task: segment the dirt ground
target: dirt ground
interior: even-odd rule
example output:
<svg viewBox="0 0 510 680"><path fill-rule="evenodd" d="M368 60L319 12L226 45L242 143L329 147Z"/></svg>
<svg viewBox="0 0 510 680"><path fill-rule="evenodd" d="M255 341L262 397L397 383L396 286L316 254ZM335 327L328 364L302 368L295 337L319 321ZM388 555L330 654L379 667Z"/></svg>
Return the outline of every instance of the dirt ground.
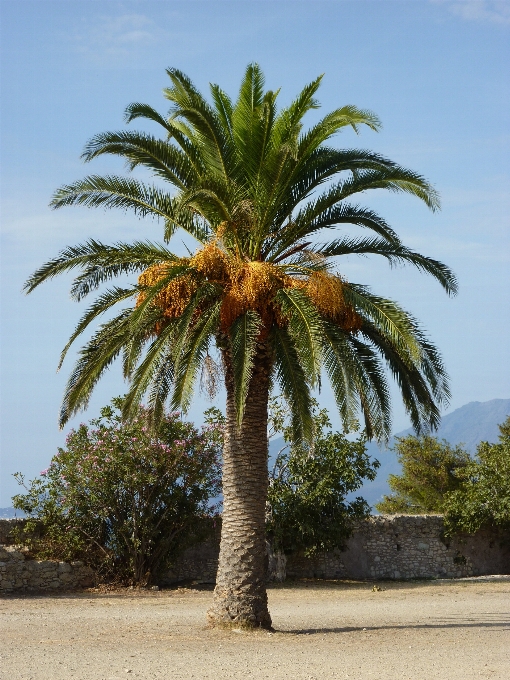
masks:
<svg viewBox="0 0 510 680"><path fill-rule="evenodd" d="M85 593L54 596L5 597L0 600L0 679L5 680L117 680L131 678L176 680L192 678L222 680L227 678L321 680L329 679L376 680L444 680L481 678L510 679L510 579L499 579L395 583L379 583L380 591L374 590L371 582L298 582L270 588L269 599L275 632L218 631L205 628L205 614L212 592L188 589L133 593L128 591L112 594Z"/></svg>

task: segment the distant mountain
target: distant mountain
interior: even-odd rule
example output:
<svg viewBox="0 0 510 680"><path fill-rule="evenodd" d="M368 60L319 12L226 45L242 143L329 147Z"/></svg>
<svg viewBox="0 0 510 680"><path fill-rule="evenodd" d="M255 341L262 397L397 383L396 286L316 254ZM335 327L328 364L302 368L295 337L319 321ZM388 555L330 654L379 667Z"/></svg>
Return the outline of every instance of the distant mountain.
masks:
<svg viewBox="0 0 510 680"><path fill-rule="evenodd" d="M433 434L440 439L444 439L453 445L462 444L473 456L480 441L498 442L499 433L498 425L502 423L510 413L510 399L495 399L485 402L471 402L444 416L438 431ZM381 464L376 479L372 482L366 483L355 495L361 495L372 506L390 491L387 481L389 474L400 474L401 468L394 451L390 450L394 444L394 437L392 437L387 448L382 449L372 442L367 445L367 450L370 456L379 460ZM414 433L411 427L393 436L402 437Z"/></svg>
<svg viewBox="0 0 510 680"><path fill-rule="evenodd" d="M462 444L472 455L476 453L477 445L482 441L497 442L499 434L498 425L502 423L510 413L510 399L496 399L486 402L471 402L442 417L441 425L434 435L441 439L446 439L451 445ZM390 474L400 474L401 468L395 452L391 450L394 444L394 437L402 437L414 433L411 428L398 433L391 438L387 448L382 448L373 442L367 443L367 451L372 459L376 459L381 463L376 479L372 482L368 482L359 490L347 498L351 499L361 495L372 507L386 494L390 492L387 479ZM281 437L270 442L270 469L275 456L284 443Z"/></svg>
<svg viewBox="0 0 510 680"><path fill-rule="evenodd" d="M441 425L436 434L438 438L447 440L451 445L462 444L472 455L476 453L476 448L481 441L487 441L493 443L498 440L499 432L498 425L502 423L510 413L510 399L496 399L486 402L471 402L459 408L442 418ZM414 433L411 428L395 435L402 436Z"/></svg>

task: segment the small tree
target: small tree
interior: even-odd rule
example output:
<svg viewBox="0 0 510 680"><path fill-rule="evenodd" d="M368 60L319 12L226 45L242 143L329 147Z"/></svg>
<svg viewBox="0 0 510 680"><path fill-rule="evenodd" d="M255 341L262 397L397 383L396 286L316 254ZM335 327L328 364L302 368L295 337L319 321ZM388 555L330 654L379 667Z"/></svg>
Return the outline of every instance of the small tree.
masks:
<svg viewBox="0 0 510 680"><path fill-rule="evenodd" d="M460 471L461 487L447 496L444 507L447 532L462 531L472 533L483 527L492 526L498 527L504 531L510 531L510 417L509 415L500 427L499 443L493 444L484 441L478 446L476 459Z"/></svg>
<svg viewBox="0 0 510 680"><path fill-rule="evenodd" d="M208 425L200 432L190 423L180 421L178 412L165 415L156 439L147 426L147 412L141 406L136 418L129 425L122 423L119 411L122 405L122 399L114 399L111 406L102 409L100 418L71 431L67 438L65 448L60 448L47 469L41 472L41 478L31 481L26 493L13 497L14 507L23 510L30 518L24 534L28 537L37 523L43 526L42 537L31 544L32 549L38 556L69 560L80 558L98 570L107 579L146 585L153 578L191 542L201 539L210 524L215 508L209 507L208 500L220 492L219 457L222 440L221 430L216 425ZM23 476L17 473L18 481L23 484Z"/></svg>
<svg viewBox="0 0 510 680"><path fill-rule="evenodd" d="M402 467L402 475L390 475L388 481L392 494L384 496L382 501L375 506L378 511L384 513L406 513L411 514L442 513L446 495L461 486L460 471L466 467L471 460L469 454L459 445L452 447L447 441L428 436L407 436L402 438L396 438L395 450Z"/></svg>
<svg viewBox="0 0 510 680"><path fill-rule="evenodd" d="M268 502L267 533L274 550L286 553L300 552L309 555L341 547L351 532L353 519L369 516L370 508L366 501L360 497L346 503L346 496L361 487L365 479L374 480L379 461L371 461L366 452L364 437L351 442L341 433L332 431L327 409L319 409L315 401L313 416L315 436L312 446L293 443L292 429L285 425L284 411L273 401L271 410L274 429L282 431L286 445L277 456L270 478Z"/></svg>

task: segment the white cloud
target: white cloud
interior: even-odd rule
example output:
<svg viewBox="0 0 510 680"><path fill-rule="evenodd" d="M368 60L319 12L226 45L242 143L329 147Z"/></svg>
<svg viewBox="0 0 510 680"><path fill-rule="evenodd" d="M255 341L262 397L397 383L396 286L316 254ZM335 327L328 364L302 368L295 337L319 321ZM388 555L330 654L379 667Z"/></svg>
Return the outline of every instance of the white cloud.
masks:
<svg viewBox="0 0 510 680"><path fill-rule="evenodd" d="M510 25L510 4L509 0L430 0L436 4L445 4L448 8L450 12L466 20L474 21L495 23L503 25Z"/></svg>
<svg viewBox="0 0 510 680"><path fill-rule="evenodd" d="M81 25L71 37L77 51L96 61L103 61L107 59L125 58L140 50L153 45L161 39L161 31L154 21L146 16L141 14L130 13L116 16L95 16L93 25L88 22Z"/></svg>

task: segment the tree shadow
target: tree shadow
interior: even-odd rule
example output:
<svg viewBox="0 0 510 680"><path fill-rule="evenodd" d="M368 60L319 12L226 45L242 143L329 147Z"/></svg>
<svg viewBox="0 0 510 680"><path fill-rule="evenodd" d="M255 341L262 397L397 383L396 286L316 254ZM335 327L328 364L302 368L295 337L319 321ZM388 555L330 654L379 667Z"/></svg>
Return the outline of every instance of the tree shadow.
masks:
<svg viewBox="0 0 510 680"><path fill-rule="evenodd" d="M275 629L279 634L306 635L318 635L332 633L369 632L379 631L400 630L434 630L464 628L497 628L510 631L510 619L506 620L500 620L501 613L487 613L486 616L493 616L498 620L457 620L452 617L442 618L436 622L432 621L428 623L378 625L372 626L353 626L291 629Z"/></svg>

